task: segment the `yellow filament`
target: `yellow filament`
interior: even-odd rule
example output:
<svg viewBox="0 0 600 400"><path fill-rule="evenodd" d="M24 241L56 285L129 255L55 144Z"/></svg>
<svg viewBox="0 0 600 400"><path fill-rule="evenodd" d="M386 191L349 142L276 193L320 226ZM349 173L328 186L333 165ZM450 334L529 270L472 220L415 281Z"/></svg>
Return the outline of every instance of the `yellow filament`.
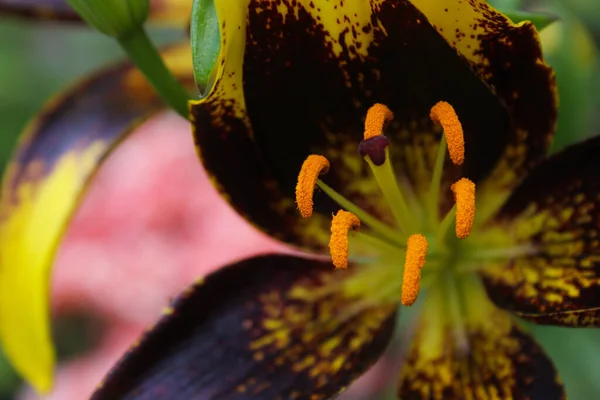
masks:
<svg viewBox="0 0 600 400"><path fill-rule="evenodd" d="M331 226L331 235L329 244L330 252L334 266L339 269L344 269L348 267L348 233L350 229L355 229L360 227L360 221L357 216L350 212L342 210L339 210L338 212L333 218Z"/></svg>
<svg viewBox="0 0 600 400"><path fill-rule="evenodd" d="M462 178L451 186L452 191L454 192L456 205L456 236L461 239L466 238L470 233L474 222L475 214L475 184L467 178Z"/></svg>
<svg viewBox="0 0 600 400"><path fill-rule="evenodd" d="M407 243L406 255L404 269L402 286L401 299L402 304L406 306L411 306L417 299L420 290L421 270L424 266L428 247L428 243L425 237L420 234L413 234L408 238Z"/></svg>
<svg viewBox="0 0 600 400"><path fill-rule="evenodd" d="M385 122L393 119L393 114L389 108L383 104L377 103L368 109L365 121L364 140L381 135L383 130L383 126Z"/></svg>
<svg viewBox="0 0 600 400"><path fill-rule="evenodd" d="M328 172L330 165L329 161L324 157L320 155L310 155L304 162L298 177L296 189L296 202L301 214L303 218L308 218L312 216L313 208L313 198L315 186L319 175Z"/></svg>
<svg viewBox="0 0 600 400"><path fill-rule="evenodd" d="M438 123L442 126L448 149L449 154L451 159L455 165L461 165L464 161L464 157L465 149L463 128L454 109L448 102L441 101L432 107L430 113L430 117L434 123Z"/></svg>

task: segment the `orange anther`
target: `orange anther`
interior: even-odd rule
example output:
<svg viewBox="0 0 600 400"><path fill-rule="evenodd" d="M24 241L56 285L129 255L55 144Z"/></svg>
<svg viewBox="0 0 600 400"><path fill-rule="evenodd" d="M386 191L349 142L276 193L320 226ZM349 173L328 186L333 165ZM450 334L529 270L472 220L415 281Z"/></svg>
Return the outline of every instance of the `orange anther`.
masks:
<svg viewBox="0 0 600 400"><path fill-rule="evenodd" d="M330 252L334 266L339 269L340 268L344 269L348 267L348 233L350 229L355 229L360 227L360 221L357 216L350 212L342 210L339 210L338 212L333 218L331 226L331 235L329 244Z"/></svg>
<svg viewBox="0 0 600 400"><path fill-rule="evenodd" d="M389 121L393 119L393 114L389 108L383 104L376 103L368 110L365 121L364 140L370 139L370 138L378 136L382 134L384 122Z"/></svg>
<svg viewBox="0 0 600 400"><path fill-rule="evenodd" d="M456 236L461 239L466 238L470 233L474 222L475 214L475 184L470 180L466 178L462 178L451 186L451 188L454 193L456 205Z"/></svg>
<svg viewBox="0 0 600 400"><path fill-rule="evenodd" d="M296 189L296 202L301 214L304 218L308 218L312 216L313 206L313 199L314 189L319 175L327 173L329 169L330 165L329 161L324 157L320 155L310 155L304 162L301 168L298 178Z"/></svg>
<svg viewBox="0 0 600 400"><path fill-rule="evenodd" d="M405 261L401 297L401 303L406 306L411 306L417 299L420 289L421 270L424 266L428 247L428 243L425 237L420 234L414 234L408 237Z"/></svg>
<svg viewBox="0 0 600 400"><path fill-rule="evenodd" d="M464 135L462 126L454 109L448 102L441 101L431 108L430 117L434 123L439 123L442 127L446 140L449 154L451 159L455 165L460 165L463 163L465 150Z"/></svg>

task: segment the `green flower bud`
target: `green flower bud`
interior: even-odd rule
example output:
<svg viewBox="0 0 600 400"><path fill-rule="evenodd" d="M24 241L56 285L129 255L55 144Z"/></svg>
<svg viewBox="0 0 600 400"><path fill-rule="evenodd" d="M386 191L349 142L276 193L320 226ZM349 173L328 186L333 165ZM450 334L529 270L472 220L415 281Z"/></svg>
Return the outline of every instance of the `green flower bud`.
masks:
<svg viewBox="0 0 600 400"><path fill-rule="evenodd" d="M67 0L73 9L90 25L102 33L111 36L119 38L123 38L135 31L145 22L149 14L150 4L150 0Z"/></svg>
<svg viewBox="0 0 600 400"><path fill-rule="evenodd" d="M190 34L192 50L194 78L197 86L200 92L203 96L207 94L214 82L215 67L220 50L220 34L218 17L216 11L214 0L194 0L192 8L192 12L190 28Z"/></svg>

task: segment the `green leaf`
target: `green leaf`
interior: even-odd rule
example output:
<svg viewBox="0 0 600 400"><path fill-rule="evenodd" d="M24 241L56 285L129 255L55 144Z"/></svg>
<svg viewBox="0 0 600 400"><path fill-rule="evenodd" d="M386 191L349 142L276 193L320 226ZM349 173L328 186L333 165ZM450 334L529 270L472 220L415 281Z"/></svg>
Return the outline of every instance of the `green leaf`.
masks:
<svg viewBox="0 0 600 400"><path fill-rule="evenodd" d="M552 148L554 152L571 144L589 137L597 133L592 124L596 108L594 101L594 96L597 91L592 89L598 85L594 80L598 75L596 71L599 64L598 51L595 46L593 38L585 27L574 14L565 8L555 8L556 12L560 13L562 21L544 30L541 35L545 58L555 71L558 86L559 100L559 113L558 124Z"/></svg>
<svg viewBox="0 0 600 400"><path fill-rule="evenodd" d="M544 13L534 13L515 10L509 11L502 11L505 15L509 17L513 22L518 23L524 21L530 21L534 24L538 31L542 30L554 22L558 21L560 18L556 15Z"/></svg>
<svg viewBox="0 0 600 400"><path fill-rule="evenodd" d="M80 16L84 20L91 26L102 33L106 35L122 38L139 29L147 19L149 14L150 4L149 0L67 0L67 2Z"/></svg>
<svg viewBox="0 0 600 400"><path fill-rule="evenodd" d="M214 0L195 0L193 4L190 31L194 72L194 77L198 88L202 96L206 95L212 86L216 69L215 67L220 50L220 35L219 24L214 2Z"/></svg>
<svg viewBox="0 0 600 400"><path fill-rule="evenodd" d="M531 331L546 350L551 357L563 380L567 391L568 399L575 400L594 399L600 392L600 383L597 372L600 367L600 330L565 328L545 326L528 325Z"/></svg>

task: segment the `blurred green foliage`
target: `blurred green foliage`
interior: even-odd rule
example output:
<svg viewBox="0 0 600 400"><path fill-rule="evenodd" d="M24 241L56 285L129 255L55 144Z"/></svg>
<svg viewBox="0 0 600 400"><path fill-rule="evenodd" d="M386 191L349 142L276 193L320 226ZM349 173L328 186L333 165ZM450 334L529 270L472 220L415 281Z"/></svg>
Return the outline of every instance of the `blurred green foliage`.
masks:
<svg viewBox="0 0 600 400"><path fill-rule="evenodd" d="M124 57L116 43L109 39L84 28L73 26L60 26L50 23L34 24L0 17L0 119L1 123L0 148L0 166L4 165L17 139L18 134L29 118L37 112L47 99L78 78L106 63ZM544 49L548 61L556 70L560 97L560 112L558 128L553 150L600 132L600 66L598 52L600 41L600 0L496 0L490 2L500 9L550 13L559 16L560 21L545 28L542 34ZM600 391L600 330L581 330L530 326L531 330L553 358L565 381L570 400L584 400L597 398ZM9 399L19 380L0 355L0 399ZM176 38L174 32L154 32L153 38L161 44Z"/></svg>

